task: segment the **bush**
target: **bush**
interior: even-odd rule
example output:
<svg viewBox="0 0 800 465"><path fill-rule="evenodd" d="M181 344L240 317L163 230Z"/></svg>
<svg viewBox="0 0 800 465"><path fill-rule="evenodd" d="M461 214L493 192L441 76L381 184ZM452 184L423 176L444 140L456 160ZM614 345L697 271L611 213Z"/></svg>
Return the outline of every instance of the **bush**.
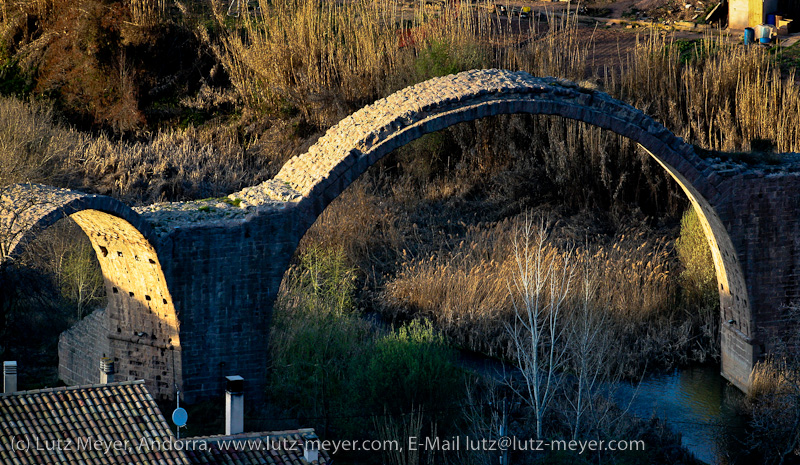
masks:
<svg viewBox="0 0 800 465"><path fill-rule="evenodd" d="M363 343L370 340L370 325L353 312L353 270L345 265L342 252L311 249L300 259L300 266L290 270L283 284L282 293L276 306L272 327L271 350L272 357L270 394L300 417L304 416L327 419L331 412L340 412L349 406L349 388L352 361L363 348Z"/></svg>
<svg viewBox="0 0 800 465"><path fill-rule="evenodd" d="M748 425L750 429L747 440L747 445L758 453L763 455L762 464L783 463L791 456L800 455L800 362L794 354L789 353L769 358L755 365L751 374L751 388L747 395L745 403L750 419Z"/></svg>
<svg viewBox="0 0 800 465"><path fill-rule="evenodd" d="M431 324L416 322L380 337L376 328L356 311L353 302L353 270L345 264L343 253L339 250L311 249L299 259L300 265L292 269L285 279L273 319L271 346L272 363L269 392L274 401L306 424L313 419L323 433L337 432L344 437L370 436L369 417L387 412L403 412L418 408L436 410L460 400L461 377L453 362L453 354L442 338L434 333Z"/></svg>
<svg viewBox="0 0 800 465"><path fill-rule="evenodd" d="M435 332L429 320L414 320L409 323L376 340L372 349L368 353L361 372L360 382L365 398L365 404L370 406L373 411L406 412L415 408L436 411L451 406L463 396L457 394L463 387L461 376L454 364L455 356L454 351L447 346L443 337Z"/></svg>
<svg viewBox="0 0 800 465"><path fill-rule="evenodd" d="M706 360L705 353L717 360L720 355L720 330L719 295L717 289L716 273L710 247L700 219L695 210L690 206L681 219L680 235L675 244L678 257L683 267L678 280L682 293L683 307L699 337L697 345L693 349L693 359L702 362Z"/></svg>
<svg viewBox="0 0 800 465"><path fill-rule="evenodd" d="M716 273L710 248L700 220L694 208L690 208L684 214L681 220L680 236L676 241L676 250L678 257L684 268L680 275L680 281L687 303L701 307L715 306L718 299L716 287Z"/></svg>
<svg viewBox="0 0 800 465"><path fill-rule="evenodd" d="M0 102L0 166L0 187L21 182L52 182L64 156L73 145L73 139L68 132L55 125L52 109L34 102L29 103L11 98L1 97Z"/></svg>

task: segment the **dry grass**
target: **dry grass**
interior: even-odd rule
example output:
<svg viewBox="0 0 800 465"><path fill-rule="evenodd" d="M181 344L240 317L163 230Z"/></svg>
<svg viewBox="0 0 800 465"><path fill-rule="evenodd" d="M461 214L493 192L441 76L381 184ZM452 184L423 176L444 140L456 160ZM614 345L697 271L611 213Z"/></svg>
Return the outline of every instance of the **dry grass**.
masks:
<svg viewBox="0 0 800 465"><path fill-rule="evenodd" d="M784 395L792 392L797 387L793 385L796 374L791 372L791 367L787 365L786 360L768 358L768 359L757 363L754 367L750 375L751 387L747 394L749 398L753 400L766 396Z"/></svg>
<svg viewBox="0 0 800 465"><path fill-rule="evenodd" d="M390 0L339 2L318 2L311 0L260 0L260 12L243 15L241 21L242 33L228 27L216 52L229 71L233 83L248 106L264 110L275 110L290 105L300 109L308 120L324 126L332 124L355 109L401 88L428 78L474 68L493 67L529 69L539 74L582 78L586 52L577 46L578 36L572 33L575 25L571 18L550 26L552 33L542 40L535 40L536 25L520 34L512 34L509 24L503 24L491 13L489 3L447 2L439 9L417 1L411 9L403 8L404 2ZM216 9L220 23L226 24L219 4Z"/></svg>
<svg viewBox="0 0 800 465"><path fill-rule="evenodd" d="M239 128L227 125L158 131L145 142L124 142L104 135L94 136L65 127L56 121L50 108L33 102L25 103L11 98L0 98L0 160L4 161L0 174L0 186L23 182L50 183L114 196L132 204L150 203L156 201L200 198L223 195L270 178L290 155L303 152L303 145L280 123L266 130L264 137L256 134L240 139ZM282 151L274 150L279 145Z"/></svg>
<svg viewBox="0 0 800 465"><path fill-rule="evenodd" d="M166 11L166 0L127 0L133 21L136 25L143 26L154 26L160 23L164 18Z"/></svg>
<svg viewBox="0 0 800 465"><path fill-rule="evenodd" d="M519 216L495 224L469 227L464 239L452 244L446 244L439 250L423 258L406 257L397 275L386 284L385 297L386 310L395 317L404 318L420 315L429 317L461 346L502 357L511 357L505 327L514 318L509 285L512 281L516 266L512 248L512 240L521 220ZM640 324L645 324L666 313L676 304L676 287L669 270L675 266L668 250L669 243L665 238L647 236L643 230L632 229L618 234L605 243L584 244L575 251L570 266L591 270L590 278L599 284L592 305L605 311L621 332L638 332ZM567 250L563 248L569 232L564 227L545 244L545 256L556 263L568 263ZM570 301L579 302L580 288L571 290Z"/></svg>
<svg viewBox="0 0 800 465"><path fill-rule="evenodd" d="M747 444L752 449L763 455L764 463L784 463L788 457L800 454L800 367L796 356L792 352L768 358L756 364L751 374L751 388L747 395L744 405L750 417Z"/></svg>
<svg viewBox="0 0 800 465"><path fill-rule="evenodd" d="M658 119L682 137L707 149L729 151L750 149L753 140L771 140L779 152L800 151L800 92L795 84L795 75L783 76L772 55L758 47L745 47L709 33L702 41L691 44L674 41L652 33L640 44L628 58L628 64L620 75L611 74L612 78L607 86L611 93L629 102Z"/></svg>
<svg viewBox="0 0 800 465"><path fill-rule="evenodd" d="M753 140L771 140L779 151L800 151L800 94L792 76L784 78L773 57L756 47L742 47L713 32L694 44L665 38L655 30L643 34L641 42L624 60L622 69L608 69L600 76L588 76L587 52L592 46L589 29L579 27L572 16L547 24L531 23L531 27L509 27L510 22L501 22L484 3L473 7L466 2L448 2L440 9L432 9L419 1L411 10L403 10L398 2L391 0L317 3L311 0L262 1L260 13L241 16L242 34L229 27L216 51L231 74L234 85L250 107L273 111L287 105L300 109L308 120L323 126L330 125L350 112L393 91L432 76L473 68L494 67L525 70L537 76L551 75L586 82L599 80L604 90L639 107L688 140L711 150L749 150Z"/></svg>
<svg viewBox="0 0 800 465"><path fill-rule="evenodd" d="M71 149L74 139L69 132L62 129L53 124L53 113L50 108L9 98L0 98L0 158L2 165L0 172L0 187L23 181L38 182L57 182L54 176L59 164Z"/></svg>

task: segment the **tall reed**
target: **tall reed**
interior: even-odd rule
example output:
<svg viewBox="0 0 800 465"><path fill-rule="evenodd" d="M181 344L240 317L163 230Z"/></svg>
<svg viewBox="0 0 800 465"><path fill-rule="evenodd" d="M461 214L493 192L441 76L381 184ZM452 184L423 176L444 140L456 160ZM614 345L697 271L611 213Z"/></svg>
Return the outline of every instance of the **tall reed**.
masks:
<svg viewBox="0 0 800 465"><path fill-rule="evenodd" d="M263 109L292 105L302 110L308 119L326 127L351 111L404 86L431 77L429 70L455 72L470 68L493 67L524 70L539 76L549 75L576 80L599 80L604 90L642 109L688 140L711 150L749 150L754 141L771 140L779 151L800 151L800 92L794 84L794 75L784 76L770 54L754 47L744 47L729 40L721 33L708 33L702 40L687 42L662 36L656 29L644 32L635 48L621 51L623 65L619 68L609 68L599 75L593 75L587 59L593 42L592 29L579 25L574 15L550 16L548 22L498 17L488 3L447 2L438 10L417 1L411 9L394 0L340 2L318 2L311 0L260 0L260 10L241 16L239 28L227 27L217 51L232 76L233 83L249 106ZM432 59L441 66L422 66Z"/></svg>
<svg viewBox="0 0 800 465"><path fill-rule="evenodd" d="M443 244L441 249L421 258L405 257L396 276L386 284L385 296L387 310L397 316L426 315L458 343L468 348L504 357L509 356L504 325L513 317L509 285L516 270L512 247L513 234L521 220L519 216L491 225L469 227L465 239L453 244ZM601 311L608 312L609 320L621 326L646 322L658 315L668 313L676 303L676 285L671 278L671 270L675 265L668 249L670 243L664 238L647 236L642 229L633 228L619 233L607 243L584 244L573 253L570 265L598 275L589 277L599 284L592 303ZM557 266L567 263L567 251L563 248L566 238L562 235L550 238L544 245L544 255ZM570 292L570 301L578 301L580 291L577 287Z"/></svg>
<svg viewBox="0 0 800 465"><path fill-rule="evenodd" d="M163 20L166 13L166 0L128 0L131 14L134 23L139 26L154 26L158 24Z"/></svg>

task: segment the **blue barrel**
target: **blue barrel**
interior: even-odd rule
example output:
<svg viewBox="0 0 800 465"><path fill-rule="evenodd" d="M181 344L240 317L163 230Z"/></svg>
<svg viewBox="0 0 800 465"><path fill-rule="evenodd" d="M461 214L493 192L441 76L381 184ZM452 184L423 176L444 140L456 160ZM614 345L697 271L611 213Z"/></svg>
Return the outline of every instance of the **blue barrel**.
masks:
<svg viewBox="0 0 800 465"><path fill-rule="evenodd" d="M744 29L744 44L752 44L755 40L755 30L752 28L748 27Z"/></svg>
<svg viewBox="0 0 800 465"><path fill-rule="evenodd" d="M763 24L755 27L756 32L756 36L761 44L769 44L771 41L771 34L772 30L769 25Z"/></svg>
<svg viewBox="0 0 800 465"><path fill-rule="evenodd" d="M772 14L768 15L767 16L767 20L766 24L773 25L777 25L776 22L776 15Z"/></svg>

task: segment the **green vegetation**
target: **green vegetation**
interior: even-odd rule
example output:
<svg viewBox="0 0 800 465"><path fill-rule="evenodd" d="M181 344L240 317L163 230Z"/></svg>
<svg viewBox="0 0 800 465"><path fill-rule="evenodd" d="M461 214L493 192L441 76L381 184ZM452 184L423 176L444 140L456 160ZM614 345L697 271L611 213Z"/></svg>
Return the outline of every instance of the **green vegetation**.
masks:
<svg viewBox="0 0 800 465"><path fill-rule="evenodd" d="M689 300L695 302L706 302L717 299L716 286L716 275L713 260L706 235L699 217L693 207L686 211L681 219L681 229L680 236L676 241L675 245L678 257L684 268L680 275L681 285Z"/></svg>
<svg viewBox="0 0 800 465"><path fill-rule="evenodd" d="M374 327L356 310L354 302L355 270L346 266L344 253L311 248L302 258L300 266L292 269L286 279L280 301L273 317L271 372L269 392L275 403L285 408L287 413L301 420L305 418L323 431L336 431L342 437L360 437L371 432L370 417L384 412L401 413L417 409L430 421L431 413L453 406L463 399L464 375L454 364L454 355L429 323L415 322L387 332Z"/></svg>
<svg viewBox="0 0 800 465"><path fill-rule="evenodd" d="M238 198L233 199L226 197L225 197L221 199L221 201L235 207L239 207L241 204L242 200Z"/></svg>
<svg viewBox="0 0 800 465"><path fill-rule="evenodd" d="M718 360L720 355L719 348L720 344L719 339L720 323L716 273L710 247L700 219L695 209L690 207L681 218L680 236L675 243L676 252L683 268L679 276L679 282L682 292L682 301L688 317L701 339L692 349L696 359L702 362L708 357Z"/></svg>
<svg viewBox="0 0 800 465"><path fill-rule="evenodd" d="M787 48L779 47L775 47L769 50L775 55L775 59L782 69L788 72L797 73L798 68L800 68L800 44L796 44Z"/></svg>
<svg viewBox="0 0 800 465"><path fill-rule="evenodd" d="M274 406L269 410L271 417L259 414L258 426L262 429L313 426L326 437L373 439L389 439L467 434L474 438L485 438L497 433L501 396L514 396L513 390L465 373L456 366L456 357L446 340L427 319L416 319L394 329L382 328L360 314L355 294L356 270L348 266L342 250L309 248L285 278L273 319L269 395ZM629 417L604 399L608 388L601 388L587 396L593 407L587 410L580 430L593 438L646 437L648 452L632 452L613 456L617 463L636 463L646 456L653 463L672 463L676 460L693 463L687 454L674 446L676 438L657 421L645 421ZM483 463L496 460L496 454L484 451L454 453L424 452L414 455L385 451L381 454L344 454L341 458L351 463L424 463L426 459L439 463ZM568 420L570 405L567 401L577 388L568 382L559 385L552 414L547 417L546 438L573 437L573 427ZM508 412L513 426L511 432L519 437L532 437L532 411L522 403L510 402ZM547 463L570 463L578 457L575 453L549 457ZM606 351L614 337L604 337L597 351ZM524 453L514 459L524 464Z"/></svg>

